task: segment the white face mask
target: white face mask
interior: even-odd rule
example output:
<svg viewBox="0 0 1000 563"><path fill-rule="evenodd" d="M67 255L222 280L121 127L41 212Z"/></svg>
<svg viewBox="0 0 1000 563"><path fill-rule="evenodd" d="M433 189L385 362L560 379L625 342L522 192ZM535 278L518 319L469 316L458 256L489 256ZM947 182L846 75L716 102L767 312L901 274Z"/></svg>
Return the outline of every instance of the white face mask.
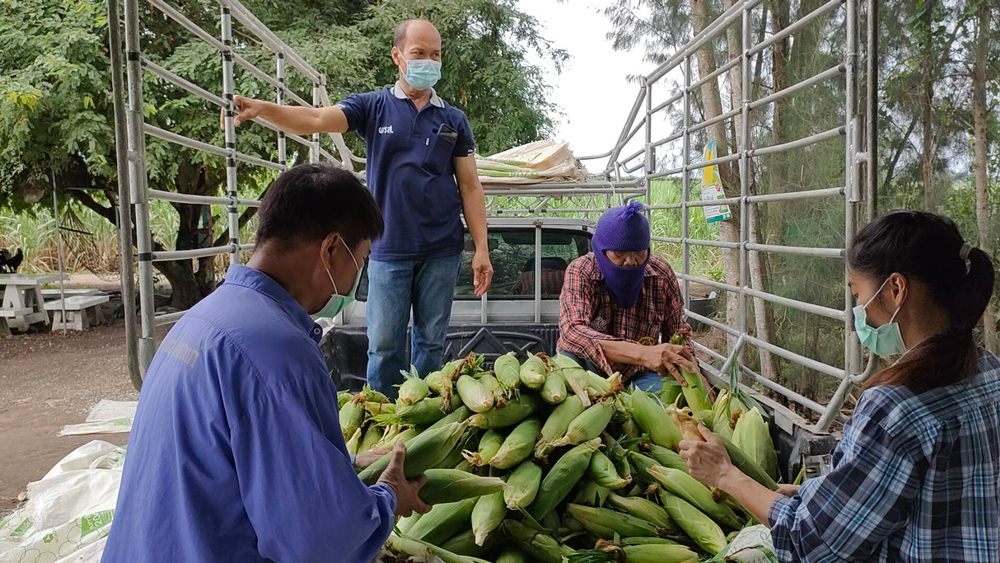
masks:
<svg viewBox="0 0 1000 563"><path fill-rule="evenodd" d="M856 306L853 311L854 315L856 333L862 345L868 348L875 354L882 357L886 357L901 354L906 351L899 325L894 320L901 307L897 308L888 322L877 328L870 326L867 322L867 307L881 292L889 281L888 277L866 304Z"/></svg>
<svg viewBox="0 0 1000 563"><path fill-rule="evenodd" d="M357 271L354 283L348 295L341 295L328 267L326 271L334 289L334 293L330 298L327 303L320 311L313 315L314 318L334 318L348 306L355 301L355 295L360 282L362 271L362 265L358 264L351 250L341 238L341 241L351 257L357 269Z"/></svg>

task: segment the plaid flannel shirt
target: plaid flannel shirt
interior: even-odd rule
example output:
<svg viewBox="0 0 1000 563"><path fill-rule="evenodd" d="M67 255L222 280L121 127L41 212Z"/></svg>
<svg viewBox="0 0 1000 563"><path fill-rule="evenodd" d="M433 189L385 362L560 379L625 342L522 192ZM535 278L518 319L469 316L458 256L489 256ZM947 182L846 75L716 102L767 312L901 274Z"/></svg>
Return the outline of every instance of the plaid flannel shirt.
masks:
<svg viewBox="0 0 1000 563"><path fill-rule="evenodd" d="M560 298L560 336L557 348L589 359L608 374L619 371L626 380L637 372L645 370L642 366L609 363L599 342L612 340L627 341L650 345L669 340L678 330L691 328L684 319L683 300L676 277L667 261L657 256L650 256L639 297L634 306L628 309L621 308L614 303L592 252L572 262L567 268Z"/></svg>
<svg viewBox="0 0 1000 563"><path fill-rule="evenodd" d="M830 474L806 481L796 497L777 499L769 511L773 543L780 560L809 563L855 561L876 562L931 562L997 563L1000 557L1000 360L985 351L979 361L977 375L957 384L917 393L903 387L876 387L864 392L832 457Z"/></svg>

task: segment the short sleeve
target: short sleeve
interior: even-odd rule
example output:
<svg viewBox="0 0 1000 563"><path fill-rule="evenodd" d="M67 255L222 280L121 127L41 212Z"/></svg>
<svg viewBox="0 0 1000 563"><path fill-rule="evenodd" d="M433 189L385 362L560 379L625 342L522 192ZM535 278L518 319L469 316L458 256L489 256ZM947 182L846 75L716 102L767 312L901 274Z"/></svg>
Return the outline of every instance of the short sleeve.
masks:
<svg viewBox="0 0 1000 563"><path fill-rule="evenodd" d="M465 114L461 112L461 120L457 129L459 134L453 152L453 157L457 158L461 157L472 156L475 154L475 141L470 124Z"/></svg>
<svg viewBox="0 0 1000 563"><path fill-rule="evenodd" d="M379 92L369 92L365 93L352 94L335 105L340 107L346 116L348 123L348 130L358 132L364 135L368 123L374 112L373 109L375 101L379 95Z"/></svg>

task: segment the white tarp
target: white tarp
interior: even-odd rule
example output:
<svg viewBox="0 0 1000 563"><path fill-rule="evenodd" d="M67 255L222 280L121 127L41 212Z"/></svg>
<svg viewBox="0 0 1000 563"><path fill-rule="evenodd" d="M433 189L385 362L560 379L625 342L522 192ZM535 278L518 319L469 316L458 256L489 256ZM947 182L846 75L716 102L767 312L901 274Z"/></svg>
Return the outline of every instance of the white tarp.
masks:
<svg viewBox="0 0 1000 563"><path fill-rule="evenodd" d="M486 157L476 155L476 162L480 181L484 184L512 185L554 181L565 182L586 180L587 176L586 170L574 156L567 143L561 143L548 139L520 146Z"/></svg>
<svg viewBox="0 0 1000 563"><path fill-rule="evenodd" d="M113 401L104 399L92 408L85 422L81 424L67 425L60 430L57 436L83 435L105 433L126 433L131 431L134 417L137 406L137 401Z"/></svg>

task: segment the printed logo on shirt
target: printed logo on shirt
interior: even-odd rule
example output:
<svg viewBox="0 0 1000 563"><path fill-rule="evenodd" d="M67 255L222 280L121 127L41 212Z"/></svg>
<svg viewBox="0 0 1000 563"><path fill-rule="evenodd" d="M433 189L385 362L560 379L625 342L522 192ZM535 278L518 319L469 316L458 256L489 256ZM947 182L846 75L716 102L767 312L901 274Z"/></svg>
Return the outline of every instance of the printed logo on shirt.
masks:
<svg viewBox="0 0 1000 563"><path fill-rule="evenodd" d="M393 129L392 125L387 125L389 126L383 126L378 128L378 133L381 134L393 134Z"/></svg>

